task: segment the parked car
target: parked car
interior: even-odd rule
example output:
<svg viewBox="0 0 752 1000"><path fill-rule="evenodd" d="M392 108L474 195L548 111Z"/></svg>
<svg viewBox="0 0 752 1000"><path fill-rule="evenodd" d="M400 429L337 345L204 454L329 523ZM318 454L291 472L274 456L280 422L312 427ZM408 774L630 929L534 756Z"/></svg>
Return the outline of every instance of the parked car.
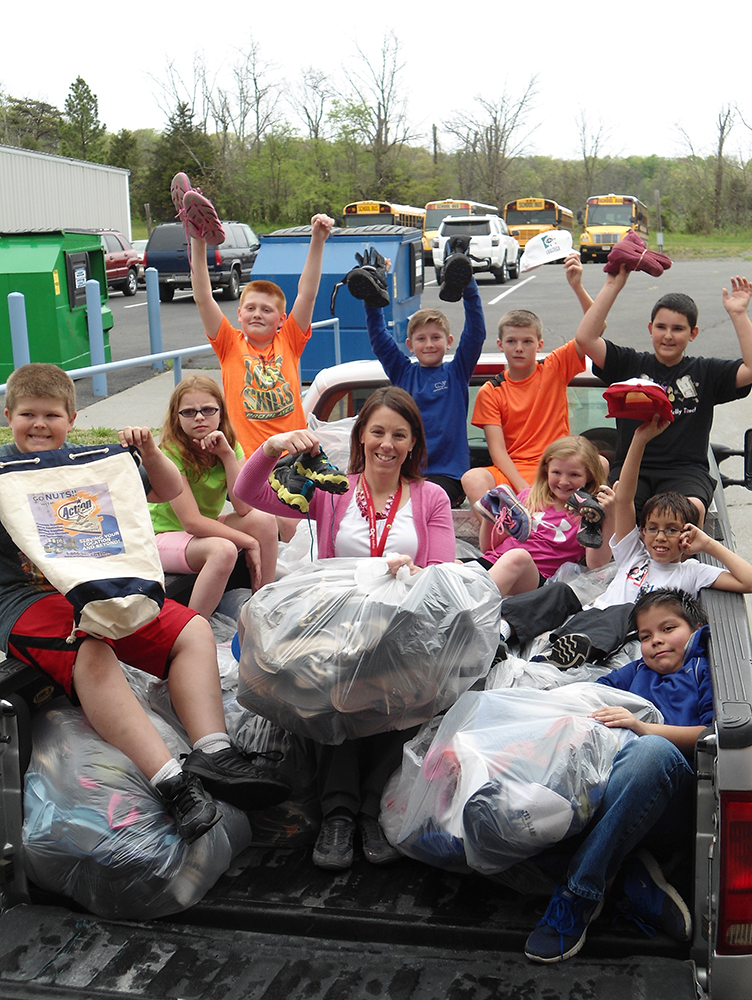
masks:
<svg viewBox="0 0 752 1000"><path fill-rule="evenodd" d="M149 239L139 239L131 241L134 249L139 255L138 280L140 284L144 284L144 253Z"/></svg>
<svg viewBox="0 0 752 1000"><path fill-rule="evenodd" d="M105 257L107 280L110 288L122 291L125 296L134 296L138 289L138 274L141 258L140 254L122 233L112 230L103 230L98 232L102 240Z"/></svg>
<svg viewBox="0 0 752 1000"><path fill-rule="evenodd" d="M518 241L511 233L505 221L497 215L446 217L440 224L437 236L432 240L434 268L437 282L441 283L446 244L450 237L460 235L471 237L469 252L476 260L472 260L474 273L490 272L498 283L505 283L508 277L517 278L519 274L519 262L521 251Z"/></svg>
<svg viewBox="0 0 752 1000"><path fill-rule="evenodd" d="M216 247L207 246L207 262L212 288L221 288L223 298L229 300L237 299L242 285L250 280L251 271L259 249L259 240L253 230L244 223L223 221L226 238L224 243ZM188 253L184 228L180 223L165 223L156 227L149 238L144 256L144 268L153 267L158 271L160 299L163 303L172 301L176 289L187 289L191 287Z"/></svg>

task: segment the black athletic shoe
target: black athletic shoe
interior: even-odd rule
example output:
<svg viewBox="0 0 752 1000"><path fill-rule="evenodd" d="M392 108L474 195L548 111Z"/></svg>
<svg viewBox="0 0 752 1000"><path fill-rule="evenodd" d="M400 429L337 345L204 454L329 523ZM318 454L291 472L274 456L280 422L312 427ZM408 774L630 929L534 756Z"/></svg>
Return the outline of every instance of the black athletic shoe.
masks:
<svg viewBox="0 0 752 1000"><path fill-rule="evenodd" d="M320 450L314 457L309 453L298 454L293 467L299 474L312 482L316 488L335 494L345 494L349 488L349 482L347 476L341 472L338 468L330 463L324 451Z"/></svg>
<svg viewBox="0 0 752 1000"><path fill-rule="evenodd" d="M290 785L278 777L273 770L256 761L264 758L277 762L283 757L278 751L268 754L250 753L245 755L233 746L211 754L195 749L183 760L183 770L199 778L201 782L216 798L246 810L258 810L281 803L289 797L291 789Z"/></svg>
<svg viewBox="0 0 752 1000"><path fill-rule="evenodd" d="M323 820L314 848L312 858L314 864L323 869L335 871L345 870L351 867L353 860L353 840L355 828L355 821L348 817L330 817Z"/></svg>
<svg viewBox="0 0 752 1000"><path fill-rule="evenodd" d="M218 822L221 814L216 804L204 789L200 780L193 774L183 772L173 777L165 779L156 785L156 789L162 798L168 811L175 821L178 833L187 844L191 844L202 836Z"/></svg>
<svg viewBox="0 0 752 1000"><path fill-rule="evenodd" d="M287 455L279 460L269 476L269 482L280 500L284 503L304 513L308 512L310 499L313 494L315 484L295 467L297 456Z"/></svg>
<svg viewBox="0 0 752 1000"><path fill-rule="evenodd" d="M439 294L440 300L453 302L461 299L464 290L470 282L473 276L472 264L468 251L471 237L458 235L450 238L447 242L445 259L442 271L442 282Z"/></svg>
<svg viewBox="0 0 752 1000"><path fill-rule="evenodd" d="M565 503L564 507L581 516L581 527L577 535L577 541L585 547L600 548L603 542L601 528L605 515L603 508L590 494L583 490L578 490L573 493Z"/></svg>
<svg viewBox="0 0 752 1000"><path fill-rule="evenodd" d="M382 308L390 303L387 282L386 260L372 247L361 254L355 253L359 266L351 270L343 280L350 292L356 299L363 300L366 306L370 308Z"/></svg>
<svg viewBox="0 0 752 1000"><path fill-rule="evenodd" d="M578 633L562 635L554 641L550 651L544 656L532 658L538 662L548 662L562 670L566 670L581 666L586 662L592 646L591 641L587 635Z"/></svg>

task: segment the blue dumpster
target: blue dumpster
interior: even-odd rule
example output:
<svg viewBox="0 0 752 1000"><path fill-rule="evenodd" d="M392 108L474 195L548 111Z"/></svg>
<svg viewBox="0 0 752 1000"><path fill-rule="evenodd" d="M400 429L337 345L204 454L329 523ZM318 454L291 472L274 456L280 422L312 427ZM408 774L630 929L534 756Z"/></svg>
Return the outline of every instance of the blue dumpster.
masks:
<svg viewBox="0 0 752 1000"><path fill-rule="evenodd" d="M354 255L372 247L393 263L388 275L390 304L385 310L387 324L398 344L405 345L408 318L419 308L423 286L422 233L414 228L386 225L376 225L350 229L334 229L324 247L322 275L313 316L313 322L331 319L330 301L334 287L357 263ZM298 281L304 265L310 241L311 226L304 226L276 231L261 238L261 246L253 268L252 280L271 280L281 287L287 299L287 310L291 309L297 293ZM365 313L362 301L354 299L344 285L337 294L334 313L340 319L340 358L341 362L373 358L365 326ZM301 359L301 379L310 382L320 370L336 363L334 334L330 328L315 329Z"/></svg>

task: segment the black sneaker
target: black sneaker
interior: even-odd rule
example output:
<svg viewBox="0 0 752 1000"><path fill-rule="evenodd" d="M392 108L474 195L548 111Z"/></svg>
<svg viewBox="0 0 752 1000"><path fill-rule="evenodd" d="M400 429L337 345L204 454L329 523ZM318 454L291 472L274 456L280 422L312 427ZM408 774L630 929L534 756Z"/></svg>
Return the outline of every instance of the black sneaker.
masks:
<svg viewBox="0 0 752 1000"><path fill-rule="evenodd" d="M402 858L401 853L389 843L377 819L362 813L357 817L357 824L361 835L363 852L366 860L373 865L385 865L394 863Z"/></svg>
<svg viewBox="0 0 752 1000"><path fill-rule="evenodd" d="M578 490L573 493L565 503L565 508L581 516L581 527L577 535L577 540L582 546L592 548L600 548L603 543L601 527L605 517L605 513L602 507L590 494L583 490Z"/></svg>
<svg viewBox="0 0 752 1000"><path fill-rule="evenodd" d="M677 890L666 881L657 862L647 850L640 850L624 864L624 896L616 905L617 911L635 923L651 937L660 928L675 940L684 942L690 940L692 929L691 914Z"/></svg>
<svg viewBox="0 0 752 1000"><path fill-rule="evenodd" d="M211 754L195 749L183 760L183 769L199 778L202 784L217 798L245 810L258 810L281 803L289 797L291 790L290 784L279 778L269 767L257 762L261 758L278 762L283 756L277 751L268 754L252 753L244 754L233 746Z"/></svg>
<svg viewBox="0 0 752 1000"><path fill-rule="evenodd" d="M370 308L382 308L389 304L389 298L387 281L386 260L372 247L361 254L355 254L359 266L349 272L344 281L353 297L364 301L365 305Z"/></svg>
<svg viewBox="0 0 752 1000"><path fill-rule="evenodd" d="M311 481L315 487L336 494L345 494L349 488L349 482L347 476L341 472L338 468L330 463L324 451L320 450L314 457L309 453L299 454L296 458L294 465L295 470L302 476Z"/></svg>
<svg viewBox="0 0 752 1000"><path fill-rule="evenodd" d="M313 852L312 859L316 866L329 870L338 871L350 868L353 861L353 840L355 825L354 819L342 816L323 819Z"/></svg>
<svg viewBox="0 0 752 1000"><path fill-rule="evenodd" d="M293 455L287 455L279 460L269 476L269 483L276 493L280 501L304 513L308 513L310 500L315 488L313 481L301 474L295 466L297 457Z"/></svg>
<svg viewBox="0 0 752 1000"><path fill-rule="evenodd" d="M543 656L532 657L535 662L548 662L562 670L566 670L581 666L586 662L592 646L591 641L587 635L578 633L572 633L557 638L553 643L549 652Z"/></svg>
<svg viewBox="0 0 752 1000"><path fill-rule="evenodd" d="M202 836L218 822L221 814L216 804L204 789L201 782L195 775L183 772L173 777L165 779L156 785L156 789L164 801L168 811L175 821L178 833L184 842L191 844Z"/></svg>
<svg viewBox="0 0 752 1000"><path fill-rule="evenodd" d="M461 299L464 290L470 282L473 276L471 259L468 253L471 237L458 235L450 238L447 242L445 250L446 255L442 271L442 282L439 294L440 300L453 302Z"/></svg>

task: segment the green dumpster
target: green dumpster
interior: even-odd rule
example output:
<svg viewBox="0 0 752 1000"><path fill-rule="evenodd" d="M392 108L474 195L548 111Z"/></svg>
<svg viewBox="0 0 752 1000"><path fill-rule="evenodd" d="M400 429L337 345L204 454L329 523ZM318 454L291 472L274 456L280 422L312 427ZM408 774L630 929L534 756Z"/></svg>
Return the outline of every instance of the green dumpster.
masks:
<svg viewBox="0 0 752 1000"><path fill-rule="evenodd" d="M110 361L109 332L113 324L112 312L107 304L107 287L104 254L100 237L96 234L56 230L47 232L0 233L0 383L4 383L14 368L7 297L12 291L24 294L31 362L54 363L65 369L81 368L91 364L85 300L85 283L88 278L95 278L100 284L106 361Z"/></svg>

